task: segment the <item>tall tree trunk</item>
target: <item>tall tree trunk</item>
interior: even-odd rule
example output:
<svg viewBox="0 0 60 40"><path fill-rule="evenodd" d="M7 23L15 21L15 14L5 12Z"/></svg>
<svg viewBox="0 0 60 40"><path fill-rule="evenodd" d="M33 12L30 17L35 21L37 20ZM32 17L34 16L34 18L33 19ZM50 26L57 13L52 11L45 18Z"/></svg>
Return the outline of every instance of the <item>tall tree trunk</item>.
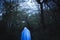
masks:
<svg viewBox="0 0 60 40"><path fill-rule="evenodd" d="M43 7L43 3L40 3L41 13L40 15L41 19L42 29L44 32L45 28L44 19Z"/></svg>

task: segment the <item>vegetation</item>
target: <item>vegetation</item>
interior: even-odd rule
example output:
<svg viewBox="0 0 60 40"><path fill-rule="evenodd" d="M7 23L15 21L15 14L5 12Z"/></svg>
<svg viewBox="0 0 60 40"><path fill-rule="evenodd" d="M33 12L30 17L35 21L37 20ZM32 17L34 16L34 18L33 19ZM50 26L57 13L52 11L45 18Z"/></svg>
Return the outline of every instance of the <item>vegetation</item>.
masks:
<svg viewBox="0 0 60 40"><path fill-rule="evenodd" d="M33 13L27 13L28 11L25 12L24 9L22 10L21 7L19 6L19 2L17 1L16 0L14 1L14 0L12 1L10 0L10 1L7 1L7 0L2 0L4 3L3 3L3 10L2 11L3 13L2 14L4 15L2 16L2 20L0 21L0 31L2 32L0 33L2 40L6 39L6 40L20 40L21 37L20 36L21 36L21 33L23 29L26 26L30 31L31 32L32 40L58 40L60 36L59 34L60 34L60 1L59 0L51 0L51 1L50 0L43 0L43 2L40 2L40 0L36 0L36 2L41 6L39 6L41 8L39 9L38 13L35 13L33 14ZM44 6L45 5L45 7L46 9L43 9ZM46 5L48 6L46 7ZM35 11L32 11L35 12ZM51 4L51 3L53 3ZM43 5L43 4L45 4ZM18 9L20 9L18 10ZM31 14L31 15L30 14ZM29 15L30 15L30 16Z"/></svg>

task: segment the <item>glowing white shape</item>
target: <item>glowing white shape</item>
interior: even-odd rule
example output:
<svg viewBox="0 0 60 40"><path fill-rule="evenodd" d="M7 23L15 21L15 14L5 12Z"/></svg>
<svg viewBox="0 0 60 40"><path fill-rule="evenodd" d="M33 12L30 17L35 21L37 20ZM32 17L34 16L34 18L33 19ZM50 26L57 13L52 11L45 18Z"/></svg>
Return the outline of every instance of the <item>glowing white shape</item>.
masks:
<svg viewBox="0 0 60 40"><path fill-rule="evenodd" d="M2 13L0 13L0 16L2 16Z"/></svg>
<svg viewBox="0 0 60 40"><path fill-rule="evenodd" d="M25 27L22 32L21 39L22 40L31 40L31 35L29 30Z"/></svg>

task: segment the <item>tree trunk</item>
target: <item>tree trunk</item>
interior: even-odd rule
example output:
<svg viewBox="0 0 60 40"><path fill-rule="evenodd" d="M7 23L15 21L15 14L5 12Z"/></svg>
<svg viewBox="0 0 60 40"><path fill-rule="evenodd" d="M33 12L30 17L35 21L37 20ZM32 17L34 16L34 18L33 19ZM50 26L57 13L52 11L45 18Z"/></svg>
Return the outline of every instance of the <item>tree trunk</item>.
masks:
<svg viewBox="0 0 60 40"><path fill-rule="evenodd" d="M43 3L40 3L41 13L40 15L41 19L42 29L44 32L45 28L44 19L43 8Z"/></svg>

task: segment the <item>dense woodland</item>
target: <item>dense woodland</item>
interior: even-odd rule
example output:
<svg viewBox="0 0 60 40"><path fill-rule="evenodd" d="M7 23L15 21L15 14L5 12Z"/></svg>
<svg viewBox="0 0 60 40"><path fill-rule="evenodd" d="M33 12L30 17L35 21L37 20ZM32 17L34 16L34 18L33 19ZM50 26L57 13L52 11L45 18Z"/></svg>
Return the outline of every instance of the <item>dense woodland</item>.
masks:
<svg viewBox="0 0 60 40"><path fill-rule="evenodd" d="M18 10L19 8L19 0L14 0L16 1L12 0L13 1L9 0L10 1L4 0L0 0L0 5L3 5L1 9L0 7L0 13L2 13L2 20L0 20L0 40L20 40L21 36L21 33L23 29L25 26L30 30L31 34L31 36L32 40L60 40L60 0L44 0L41 2L40 3L41 0L36 0L37 4L39 4L39 8L41 8L37 11L39 12L34 14L32 12L30 16L29 14L31 13L28 14L26 10L26 13L23 8L23 11L19 11L22 9L20 7L20 10ZM43 9L44 5L43 7L43 4L47 5L49 7L44 7L47 9ZM50 4L49 5L50 2L54 2ZM35 12L34 10L33 12ZM49 9L48 10L48 8L49 8ZM28 10L28 9L27 8L27 10ZM33 10L33 9L32 8L32 10Z"/></svg>

